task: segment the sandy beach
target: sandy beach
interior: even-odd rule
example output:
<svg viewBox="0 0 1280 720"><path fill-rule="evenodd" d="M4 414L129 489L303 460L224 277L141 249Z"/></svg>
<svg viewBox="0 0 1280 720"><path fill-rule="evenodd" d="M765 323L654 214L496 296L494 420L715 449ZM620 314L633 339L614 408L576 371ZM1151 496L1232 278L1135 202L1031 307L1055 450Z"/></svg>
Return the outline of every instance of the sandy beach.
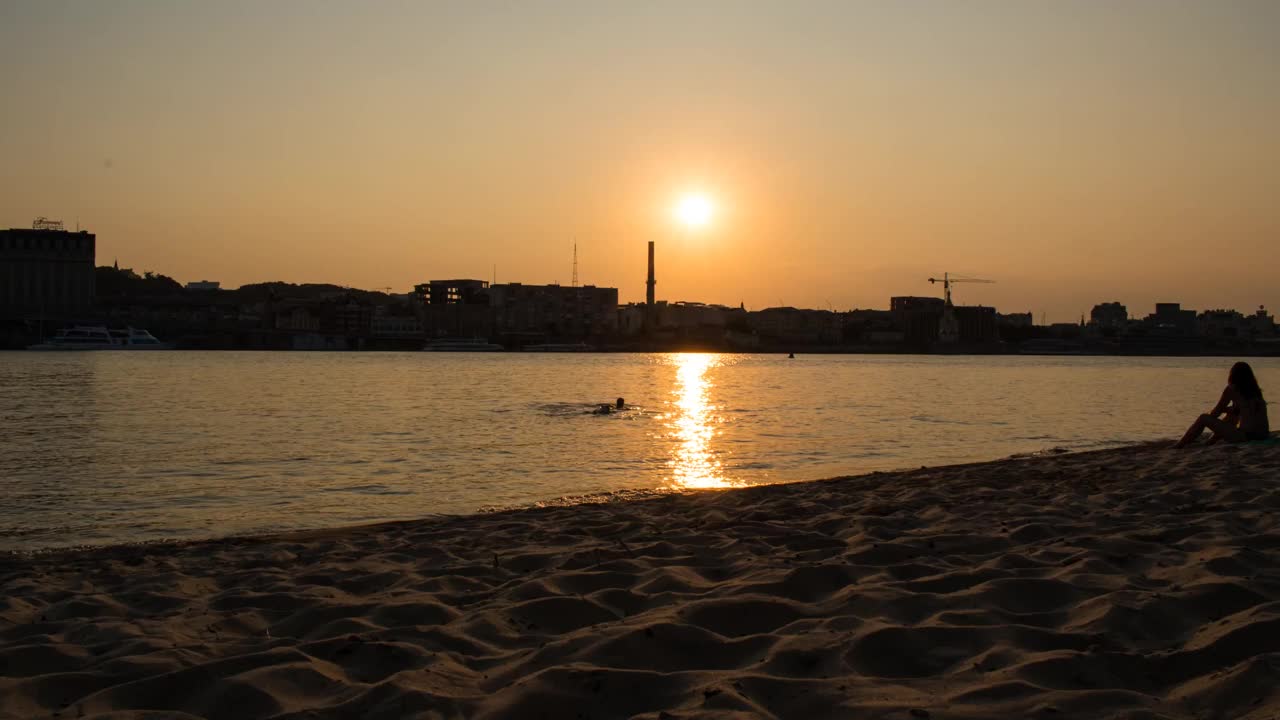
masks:
<svg viewBox="0 0 1280 720"><path fill-rule="evenodd" d="M560 718L1277 718L1280 703L1280 447L1206 446L1177 453L1165 444L569 507L547 507L267 537L97 549L0 560L0 717L227 718L293 717Z"/></svg>

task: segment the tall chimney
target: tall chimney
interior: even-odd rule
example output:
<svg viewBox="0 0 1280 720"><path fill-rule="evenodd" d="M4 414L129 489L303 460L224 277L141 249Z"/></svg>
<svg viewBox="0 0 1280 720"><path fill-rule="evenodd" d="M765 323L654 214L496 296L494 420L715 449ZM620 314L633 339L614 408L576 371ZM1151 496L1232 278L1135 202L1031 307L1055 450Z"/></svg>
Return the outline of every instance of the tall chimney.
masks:
<svg viewBox="0 0 1280 720"><path fill-rule="evenodd" d="M648 269L646 302L648 306L653 306L655 302L655 286L654 249L654 241L649 241L648 246Z"/></svg>

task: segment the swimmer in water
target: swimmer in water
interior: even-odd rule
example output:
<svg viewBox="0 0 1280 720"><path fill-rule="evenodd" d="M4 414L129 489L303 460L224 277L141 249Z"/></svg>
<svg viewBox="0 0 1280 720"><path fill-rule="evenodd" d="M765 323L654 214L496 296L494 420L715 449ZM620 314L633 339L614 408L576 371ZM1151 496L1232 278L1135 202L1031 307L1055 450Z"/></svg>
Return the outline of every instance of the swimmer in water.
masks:
<svg viewBox="0 0 1280 720"><path fill-rule="evenodd" d="M591 414L604 415L612 414L615 411L621 411L625 409L625 401L623 397L618 397L613 405L605 403L600 404L597 408L590 412Z"/></svg>

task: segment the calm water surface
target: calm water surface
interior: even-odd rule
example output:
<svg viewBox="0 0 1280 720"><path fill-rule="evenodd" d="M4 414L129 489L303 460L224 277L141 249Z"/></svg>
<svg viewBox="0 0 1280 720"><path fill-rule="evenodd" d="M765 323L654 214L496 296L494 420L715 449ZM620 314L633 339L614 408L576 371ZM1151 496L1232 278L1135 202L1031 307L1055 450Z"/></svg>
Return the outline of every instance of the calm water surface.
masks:
<svg viewBox="0 0 1280 720"><path fill-rule="evenodd" d="M198 353L16 353L0 353L0 491L0 549L25 549L310 528L447 513L619 489L710 487L810 479L875 470L989 459L1059 447L1082 449L1174 436L1216 400L1231 360L1218 358L815 356L672 354ZM1252 360L1264 390L1280 394L1280 359ZM607 416L591 415L591 407L624 395L632 409Z"/></svg>

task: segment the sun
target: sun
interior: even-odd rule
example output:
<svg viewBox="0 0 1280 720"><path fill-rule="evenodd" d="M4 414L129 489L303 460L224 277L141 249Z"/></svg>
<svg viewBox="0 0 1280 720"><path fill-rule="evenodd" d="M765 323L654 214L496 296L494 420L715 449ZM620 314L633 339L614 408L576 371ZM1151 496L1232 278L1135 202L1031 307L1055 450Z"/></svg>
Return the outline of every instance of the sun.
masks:
<svg viewBox="0 0 1280 720"><path fill-rule="evenodd" d="M714 218L715 212L715 205L710 197L701 193L689 193L680 197L674 209L675 219L681 224L690 229L699 229L708 226Z"/></svg>

